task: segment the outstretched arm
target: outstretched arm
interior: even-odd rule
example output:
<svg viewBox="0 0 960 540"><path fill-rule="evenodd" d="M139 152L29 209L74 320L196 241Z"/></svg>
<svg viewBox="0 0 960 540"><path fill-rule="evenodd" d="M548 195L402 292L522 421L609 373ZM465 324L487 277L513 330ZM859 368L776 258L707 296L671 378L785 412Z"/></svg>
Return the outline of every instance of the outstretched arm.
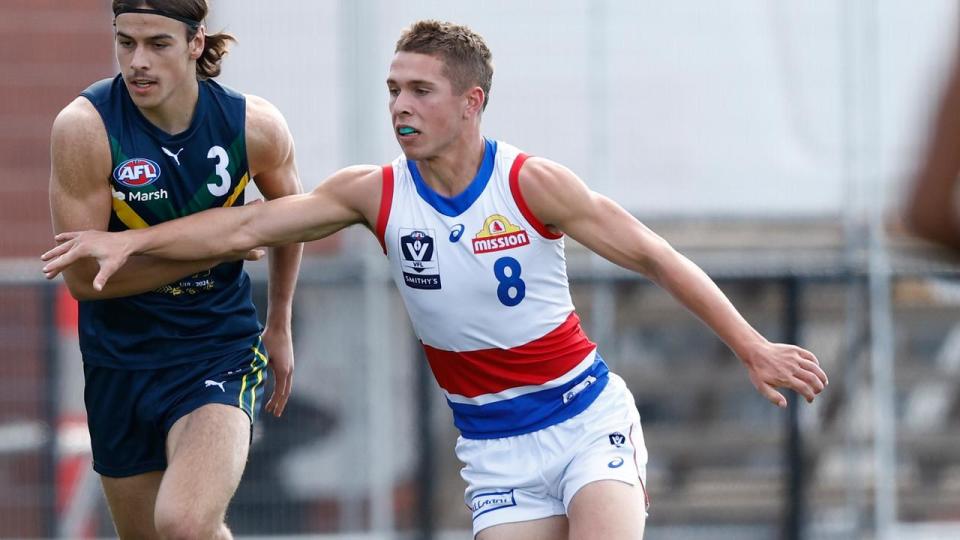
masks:
<svg viewBox="0 0 960 540"><path fill-rule="evenodd" d="M112 171L107 137L101 119L91 103L84 98L77 98L60 113L54 122L51 135L51 172L49 194L52 220L54 232L89 229L105 231L109 221L113 198L108 180ZM91 284L98 270L96 261L88 258L80 259L64 273L64 279L73 297L79 300L90 300L126 296L146 292L186 276L202 271L218 263L217 259L208 258L191 261L170 261L147 256L137 256L129 259L116 273L108 286L96 290Z"/></svg>
<svg viewBox="0 0 960 540"><path fill-rule="evenodd" d="M960 50L959 48L947 87L943 95L933 123L933 127L925 154L914 180L907 207L907 218L911 227L918 235L960 250L960 208L957 189L960 178Z"/></svg>
<svg viewBox="0 0 960 540"><path fill-rule="evenodd" d="M295 360L292 339L292 315L293 299L302 253L302 244L295 243L269 249L269 273L266 324L261 337L269 355L269 366L273 375L273 389L264 409L278 417L282 414L292 389ZM301 193L302 187L295 162L293 138L282 115L272 104L257 96L246 96L246 146L251 170L258 189L268 200Z"/></svg>
<svg viewBox="0 0 960 540"><path fill-rule="evenodd" d="M277 246L322 238L354 223L373 223L380 195L380 168L373 166L355 166L340 170L309 193L284 197L260 204L231 208L211 209L144 229L110 233L91 231L62 233L56 236L60 245L44 254L41 259L48 262L43 270L48 280L85 257L94 257L100 264L100 269L93 281L93 288L101 290L111 275L132 255L143 254L170 259L187 261L210 259L224 260L242 258L251 250L261 246Z"/></svg>
<svg viewBox="0 0 960 540"><path fill-rule="evenodd" d="M672 248L668 243L637 220L611 199L592 191L568 169L544 159L531 158L524 164L520 174L521 192L534 214L548 226L566 233L593 251L614 263L643 274L662 287L702 320L736 353L748 369L750 380L762 395L780 407L786 406L786 400L775 388L789 388L797 391L810 401L823 390L827 378L813 354L797 346L772 343L751 327L717 286L698 266Z"/></svg>

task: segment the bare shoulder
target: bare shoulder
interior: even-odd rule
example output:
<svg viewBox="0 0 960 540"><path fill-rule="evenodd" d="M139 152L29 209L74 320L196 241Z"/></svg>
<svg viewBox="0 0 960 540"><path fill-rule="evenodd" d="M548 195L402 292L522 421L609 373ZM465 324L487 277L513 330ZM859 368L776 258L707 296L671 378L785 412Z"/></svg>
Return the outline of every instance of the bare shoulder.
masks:
<svg viewBox="0 0 960 540"><path fill-rule="evenodd" d="M285 119L280 111L271 103L265 99L252 95L246 95L246 119L245 123L247 150L249 162L254 175L261 171L274 169L292 158L293 152L293 141Z"/></svg>
<svg viewBox="0 0 960 540"><path fill-rule="evenodd" d="M547 195L556 194L556 190L561 190L581 187L583 184L579 177L569 169L561 164L546 158L534 156L525 161L519 173L519 181L522 192L525 196L535 196L539 194Z"/></svg>
<svg viewBox="0 0 960 540"><path fill-rule="evenodd" d="M55 186L102 179L109 176L111 167L110 151L103 122L93 105L86 98L78 97L59 112L52 125L51 138L52 177Z"/></svg>
<svg viewBox="0 0 960 540"><path fill-rule="evenodd" d="M287 132L286 122L282 114L277 107L267 100L258 96L246 94L246 129L256 135L267 137L271 135L276 135Z"/></svg>
<svg viewBox="0 0 960 540"><path fill-rule="evenodd" d="M84 97L78 97L60 111L53 123L51 138L51 142L54 146L54 151L61 150L74 150L79 145L83 151L87 151L98 146L108 150L105 127L99 114L91 102Z"/></svg>
<svg viewBox="0 0 960 540"><path fill-rule="evenodd" d="M531 205L538 206L538 203L546 203L562 201L569 197L582 196L587 189L585 185L579 177L568 168L554 161L540 157L531 157L525 161L519 173L518 183L522 195Z"/></svg>

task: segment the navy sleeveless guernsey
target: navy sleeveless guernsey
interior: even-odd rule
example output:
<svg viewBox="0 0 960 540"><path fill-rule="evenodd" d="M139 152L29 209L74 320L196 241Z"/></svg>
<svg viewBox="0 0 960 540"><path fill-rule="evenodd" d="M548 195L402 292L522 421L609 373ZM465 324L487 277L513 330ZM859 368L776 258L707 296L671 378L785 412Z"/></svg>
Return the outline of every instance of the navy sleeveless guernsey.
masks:
<svg viewBox="0 0 960 540"><path fill-rule="evenodd" d="M81 94L97 108L106 128L112 159L112 172L109 181L113 195L109 231L143 228L214 207L243 205L245 187L250 178L245 143L245 96L209 80L199 82L199 97L189 129L171 136L150 123L134 104L120 75L94 83ZM251 298L251 284L240 262L229 262L136 296L79 302L79 339L84 361L91 365L130 369L152 369L211 358L248 348L261 330Z"/></svg>

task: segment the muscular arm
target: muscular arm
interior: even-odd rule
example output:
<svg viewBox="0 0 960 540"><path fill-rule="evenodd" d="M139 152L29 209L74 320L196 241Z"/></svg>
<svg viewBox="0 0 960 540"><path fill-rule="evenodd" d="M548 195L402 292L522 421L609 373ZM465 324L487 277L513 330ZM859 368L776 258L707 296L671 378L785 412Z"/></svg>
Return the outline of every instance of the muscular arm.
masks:
<svg viewBox="0 0 960 540"><path fill-rule="evenodd" d="M246 135L249 162L258 188L267 200L271 200L288 195L301 194L302 188L295 162L293 139L281 114L269 102L254 96L247 96L247 126ZM267 326L275 328L279 326L290 328L293 295L302 254L302 243L271 248L269 259L268 303Z"/></svg>
<svg viewBox="0 0 960 540"><path fill-rule="evenodd" d="M926 151L913 183L913 190L908 201L907 220L918 235L960 250L960 208L957 201L957 184L960 180L960 50L958 50L952 72L935 118Z"/></svg>
<svg viewBox="0 0 960 540"><path fill-rule="evenodd" d="M95 290L104 285L112 274L130 255L145 254L169 259L189 261L210 259L225 260L242 258L252 249L262 246L277 246L322 238L352 224L363 223L372 228L379 203L381 186L381 168L373 166L356 166L340 170L309 193L283 197L260 204L233 208L215 208L143 229L111 233L92 231L64 233L57 237L62 244L44 254L42 259L50 262L42 269L49 279L85 257L94 257L99 261L101 269L93 280Z"/></svg>
<svg viewBox="0 0 960 540"><path fill-rule="evenodd" d="M108 179L111 173L111 158L104 127L96 109L84 98L77 98L59 114L53 125L51 139L51 173L49 193L54 233L87 229L106 230L111 212L112 196ZM147 256L137 256L129 259L116 273L108 286L99 291L92 288L92 281L98 270L97 262L91 258L84 258L64 272L64 279L72 295L79 300L103 299L130 295L149 291L183 277L207 269L219 261L208 258L189 262L165 260Z"/></svg>
<svg viewBox="0 0 960 540"><path fill-rule="evenodd" d="M302 252L302 243L270 248L269 265L268 298L266 324L261 338L269 353L274 385L265 410L277 416L282 414L293 386L294 354L292 339L292 315L293 299ZM259 190L268 200L301 193L302 189L295 163L293 139L280 112L268 102L255 96L246 96L246 147L251 170Z"/></svg>
<svg viewBox="0 0 960 540"><path fill-rule="evenodd" d="M340 170L309 193L283 197L260 204L241 207L212 209L146 229L122 232L116 236L126 236L129 253L151 255L178 260L195 260L207 258L238 258L251 249L262 246L272 247L320 239L353 224L365 222L366 218L356 203L357 195L366 187L377 191L367 191L367 197L379 193L380 170L376 167L358 166Z"/></svg>
<svg viewBox="0 0 960 540"><path fill-rule="evenodd" d="M717 286L698 266L675 250L664 240L607 197L591 191L570 170L547 160L531 157L520 171L520 189L531 210L544 223L569 235L596 253L621 266L643 274L663 288L710 327L741 359L751 372L751 379L763 395L776 404L785 406L785 399L766 385L790 387L800 392L809 400L822 390L826 377L816 364L816 358L810 353L798 347L770 343L746 321ZM769 373L772 363L777 365L787 363L787 358L804 369L790 373Z"/></svg>

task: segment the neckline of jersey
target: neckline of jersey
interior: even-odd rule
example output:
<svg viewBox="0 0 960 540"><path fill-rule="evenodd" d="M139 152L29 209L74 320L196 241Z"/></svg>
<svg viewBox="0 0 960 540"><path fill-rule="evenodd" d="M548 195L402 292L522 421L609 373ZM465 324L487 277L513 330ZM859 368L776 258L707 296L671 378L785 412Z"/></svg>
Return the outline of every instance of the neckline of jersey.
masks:
<svg viewBox="0 0 960 540"><path fill-rule="evenodd" d="M135 104L130 96L125 84L121 84L122 93L127 104L132 107L134 113L142 123L145 129L159 140L165 143L172 143L184 140L189 139L200 126L205 116L206 108L207 94L210 90L205 83L207 81L198 81L198 97L191 122L187 129L175 134L171 134L158 127L145 117L140 109Z"/></svg>
<svg viewBox="0 0 960 540"><path fill-rule="evenodd" d="M481 165L477 173L465 190L454 197L447 197L438 193L428 186L422 177L417 167L415 160L408 160L407 165L413 179L417 192L423 200L440 213L449 217L455 217L467 210L482 193L488 183L493 172L497 145L496 141L484 137L484 154Z"/></svg>

